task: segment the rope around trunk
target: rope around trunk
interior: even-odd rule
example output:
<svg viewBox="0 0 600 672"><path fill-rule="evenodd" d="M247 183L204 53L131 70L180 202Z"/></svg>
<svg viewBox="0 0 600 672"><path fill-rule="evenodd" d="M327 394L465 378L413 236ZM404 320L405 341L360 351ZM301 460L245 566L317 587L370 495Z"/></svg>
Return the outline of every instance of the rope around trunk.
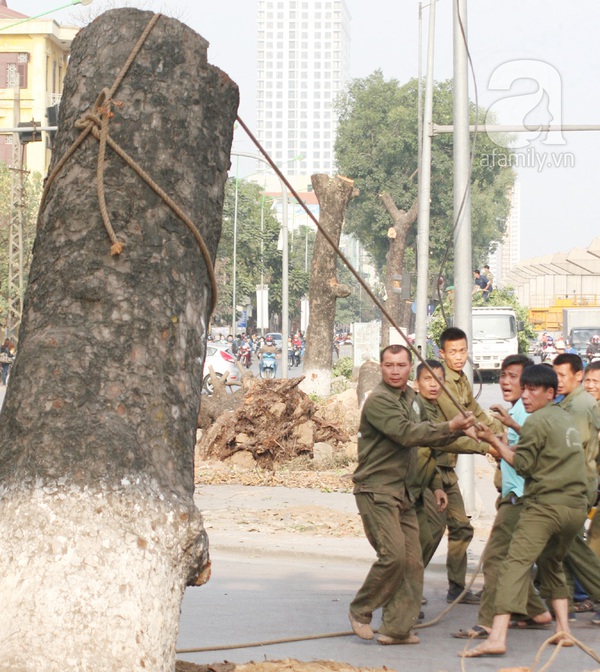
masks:
<svg viewBox="0 0 600 672"><path fill-rule="evenodd" d="M105 229L111 242L111 256L122 254L124 243L119 241L110 220L106 203L103 174L107 145L160 197L171 210L187 227L193 235L202 253L210 280L212 297L211 312L215 309L217 298L217 284L211 255L198 228L176 203L122 147L112 139L109 133L109 121L114 117L113 106L121 107L123 102L115 101L113 97L161 14L154 14L133 49L110 89L105 87L100 93L92 109L76 120L75 127L82 130L80 134L58 162L47 179L41 200L40 213L42 212L50 187L64 166L90 134L99 142L96 173L97 190L99 207Z"/></svg>

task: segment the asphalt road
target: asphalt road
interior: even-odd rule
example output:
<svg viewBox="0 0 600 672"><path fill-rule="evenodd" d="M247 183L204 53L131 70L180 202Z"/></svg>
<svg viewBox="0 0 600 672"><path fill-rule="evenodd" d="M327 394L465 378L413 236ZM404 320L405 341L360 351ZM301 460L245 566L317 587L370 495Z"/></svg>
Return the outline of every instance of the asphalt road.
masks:
<svg viewBox="0 0 600 672"><path fill-rule="evenodd" d="M451 637L451 633L477 623L477 606L458 605L436 625L419 630L420 645L404 647L387 647L361 640L351 635L347 618L348 605L367 573L371 561L361 558L323 557L262 554L260 535L256 535L256 545L236 554L222 552L217 548L212 550L213 576L204 587L188 589L183 600L178 643L178 659L204 664L228 661L237 663L292 658L304 661L327 659L359 666L380 667L401 671L414 669L419 672L457 672L463 669L458 654L466 642ZM465 660L465 670L481 672L521 666L532 666L537 651L552 631L509 631L509 652L500 659ZM442 557L426 571L425 592L430 602L424 607L426 619L432 619L448 606L445 601L447 586ZM575 672L596 669L597 664L579 648L562 650L551 668L557 672ZM600 654L600 628L589 623L590 614L582 614L573 628L573 635ZM277 640L308 637L329 633L348 633L338 637L269 643ZM211 650L185 653L181 651L206 647ZM549 647L541 660L547 660L554 647ZM242 648L224 649L219 647L245 644ZM378 626L380 614L376 612L373 625ZM474 586L482 587L480 578ZM262 642L258 647L247 645ZM471 564L479 558L471 557Z"/></svg>

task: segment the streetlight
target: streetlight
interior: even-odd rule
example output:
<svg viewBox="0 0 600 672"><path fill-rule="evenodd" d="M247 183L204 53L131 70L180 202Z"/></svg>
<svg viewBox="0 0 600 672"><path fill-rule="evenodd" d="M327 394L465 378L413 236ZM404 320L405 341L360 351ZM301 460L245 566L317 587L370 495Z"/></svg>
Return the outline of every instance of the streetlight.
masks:
<svg viewBox="0 0 600 672"><path fill-rule="evenodd" d="M47 15L63 9L68 8L74 5L80 4L84 6L91 4L92 0L71 0L71 2L61 6L41 13L32 17L27 17L20 20L9 25L0 27L0 31L6 30L26 22L40 18Z"/></svg>
<svg viewBox="0 0 600 672"><path fill-rule="evenodd" d="M287 223L288 195L286 185L282 178L278 174L282 195L282 303L282 357L281 378L288 378L288 365L287 346L289 335L289 309L288 305L289 299L289 282L288 237ZM240 151L231 152L231 156L243 157L261 161L271 167L267 160L263 157L259 155Z"/></svg>

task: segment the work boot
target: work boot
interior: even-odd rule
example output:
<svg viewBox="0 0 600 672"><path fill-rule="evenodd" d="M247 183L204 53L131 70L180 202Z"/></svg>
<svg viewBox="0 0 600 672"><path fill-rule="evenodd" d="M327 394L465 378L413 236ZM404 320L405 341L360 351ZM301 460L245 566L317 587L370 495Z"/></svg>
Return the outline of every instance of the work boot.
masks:
<svg viewBox="0 0 600 672"><path fill-rule="evenodd" d="M460 595L464 591L464 586L459 586L456 584L450 584L449 589L447 595L447 602L450 603L454 602ZM461 604L472 604L476 605L480 604L480 596L475 594L469 590L462 597L459 602Z"/></svg>

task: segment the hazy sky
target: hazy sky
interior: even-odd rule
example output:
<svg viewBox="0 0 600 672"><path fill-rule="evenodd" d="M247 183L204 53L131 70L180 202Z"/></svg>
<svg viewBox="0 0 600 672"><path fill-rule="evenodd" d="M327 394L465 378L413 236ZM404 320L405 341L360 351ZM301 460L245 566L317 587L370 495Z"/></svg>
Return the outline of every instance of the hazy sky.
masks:
<svg viewBox="0 0 600 672"><path fill-rule="evenodd" d="M493 108L500 123L524 125L538 121L568 124L600 124L597 77L600 70L600 50L598 46L600 3L596 0L574 0L568 4L557 0L467 0L468 35L480 105ZM578 246L586 247L600 233L598 210L600 132L570 132L546 137L535 133L520 135L521 229L521 259L565 250ZM253 129L255 120L256 0L171 0L121 3L95 0L88 9L97 13L106 7L130 5L164 12L185 22L210 41L209 61L226 71L241 87L240 117ZM418 74L418 0L345 0L351 14L351 77L365 77L379 67L387 78L396 78L401 84ZM452 77L452 0L437 1L434 79L443 80ZM47 0L8 0L8 6L31 16L66 3ZM255 151L238 132L235 143L238 150ZM74 8L53 14L63 22L79 13ZM430 10L423 9L423 44L425 48ZM475 98L475 88L470 81L470 97Z"/></svg>

